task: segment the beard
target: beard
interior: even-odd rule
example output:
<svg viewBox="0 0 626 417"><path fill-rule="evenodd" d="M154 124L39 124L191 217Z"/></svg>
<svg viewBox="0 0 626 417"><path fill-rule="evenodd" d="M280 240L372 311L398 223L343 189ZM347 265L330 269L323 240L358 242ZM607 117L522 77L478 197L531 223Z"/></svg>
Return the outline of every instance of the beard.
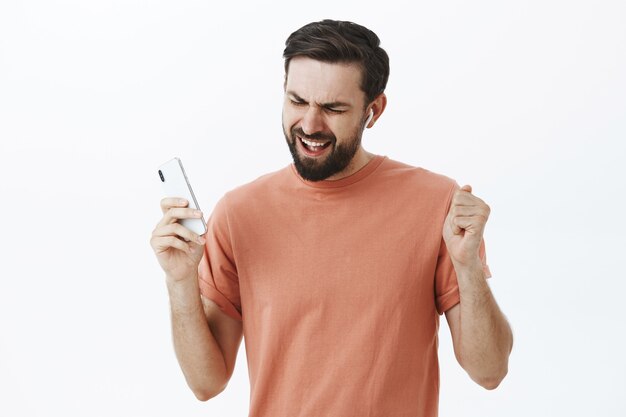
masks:
<svg viewBox="0 0 626 417"><path fill-rule="evenodd" d="M318 132L311 135L306 135L301 128L292 128L289 136L283 127L283 132L293 159L296 170L303 179L310 181L320 181L344 170L352 160L361 145L362 131L357 128L350 138L342 144L338 145L335 135L331 133ZM308 139L314 139L327 141L331 142L328 150L328 154L322 159L310 157L301 154L297 149L297 137Z"/></svg>

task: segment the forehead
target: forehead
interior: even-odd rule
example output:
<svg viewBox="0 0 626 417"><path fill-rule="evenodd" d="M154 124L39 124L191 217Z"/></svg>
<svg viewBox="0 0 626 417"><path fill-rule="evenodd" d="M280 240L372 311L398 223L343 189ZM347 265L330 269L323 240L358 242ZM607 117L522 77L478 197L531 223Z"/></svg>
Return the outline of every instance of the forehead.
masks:
<svg viewBox="0 0 626 417"><path fill-rule="evenodd" d="M330 63L319 61L306 57L295 57L290 61L286 84L286 91L291 91L306 100L321 103L337 102L338 101L357 105L365 100L365 96L360 87L361 75L360 67L354 63Z"/></svg>

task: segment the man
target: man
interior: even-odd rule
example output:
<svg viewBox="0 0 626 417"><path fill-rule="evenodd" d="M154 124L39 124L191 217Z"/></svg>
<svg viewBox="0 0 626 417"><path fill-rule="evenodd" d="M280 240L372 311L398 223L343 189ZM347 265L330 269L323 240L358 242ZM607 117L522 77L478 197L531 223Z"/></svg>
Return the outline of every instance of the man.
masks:
<svg viewBox="0 0 626 417"><path fill-rule="evenodd" d="M187 202L167 197L160 202L164 215L154 231L151 243L165 273L171 303L174 344L177 357L189 385L199 399L206 400L222 392L231 377L241 339L244 334L251 387L250 416L290 417L295 416L437 416L439 377L437 353L438 315L446 313L458 362L476 382L489 390L497 387L506 374L512 339L510 327L497 305L485 280L490 276L482 235L490 210L482 200L450 178L364 151L360 140L365 127L371 128L386 109L384 91L389 73L388 57L374 32L353 23L327 20L308 24L292 34L286 42L283 129L294 163L226 193L217 203L208 221L208 232L203 238L182 227L176 220L203 215L186 207Z"/></svg>

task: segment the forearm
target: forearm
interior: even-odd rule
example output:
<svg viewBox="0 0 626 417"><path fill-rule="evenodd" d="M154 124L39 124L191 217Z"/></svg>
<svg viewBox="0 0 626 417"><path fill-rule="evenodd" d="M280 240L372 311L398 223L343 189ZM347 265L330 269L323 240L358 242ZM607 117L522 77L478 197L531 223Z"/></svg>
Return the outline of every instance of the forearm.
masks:
<svg viewBox="0 0 626 417"><path fill-rule="evenodd" d="M221 391L225 382L226 368L224 358L219 346L212 333L203 310L197 278L183 281L173 282L167 279L167 286L170 300L172 332L175 352L179 363L189 386L197 397L202 400L207 400Z"/></svg>
<svg viewBox="0 0 626 417"><path fill-rule="evenodd" d="M508 370L508 360L512 346L512 334L509 324L499 308L486 281L481 263L469 268L457 268L457 277L460 295L460 339L458 356L461 364L473 380L486 388L495 388L505 376Z"/></svg>

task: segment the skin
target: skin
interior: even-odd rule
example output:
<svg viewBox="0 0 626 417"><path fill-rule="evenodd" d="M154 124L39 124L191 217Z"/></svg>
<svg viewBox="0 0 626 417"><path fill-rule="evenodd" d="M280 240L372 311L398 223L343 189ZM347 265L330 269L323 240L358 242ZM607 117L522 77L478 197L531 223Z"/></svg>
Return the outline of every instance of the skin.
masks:
<svg viewBox="0 0 626 417"><path fill-rule="evenodd" d="M369 162L375 156L364 150L360 143L361 133L365 127L372 127L383 112L386 105L386 96L382 93L370 103L366 103L366 96L359 86L360 80L360 68L354 64L331 64L304 57L296 57L291 60L285 84L285 95L283 107L283 128L287 142L295 145L297 156L312 166L323 164L330 156L330 152L315 158L306 156L292 131L300 129L305 135L332 135L337 139L331 147L350 146L352 142L359 142L352 160L344 169L324 179L337 180L353 174ZM373 116L370 122L364 126L367 117L372 110Z"/></svg>
<svg viewBox="0 0 626 417"><path fill-rule="evenodd" d="M479 248L490 210L486 203L471 193L471 186L466 185L454 193L450 210L444 223L442 234L457 274L461 302L445 312L452 336L456 359L472 379L486 389L495 389L508 372L508 360L512 347L513 339L509 324L497 305L485 279L479 254ZM361 129L369 110L373 110L374 116L366 127L371 128L386 108L386 98L383 93L370 103L366 103L365 93L360 89L360 69L357 65L334 64L317 61L302 56L291 60L285 86L285 97L283 111L283 128L287 141L295 142L296 138L286 133L300 127L307 136L320 132L334 134L339 145L354 139L354 132ZM353 159L345 169L327 178L327 180L336 180L353 174L369 162L373 156L359 144ZM324 158L309 158L312 163L322 163ZM307 158L297 146L299 157ZM345 103L339 107L332 103Z"/></svg>
<svg viewBox="0 0 626 417"><path fill-rule="evenodd" d="M489 206L482 200L472 194L472 186L466 184L453 195L450 209L445 220L442 234L457 275L461 302L445 312L451 332L455 354L459 363L474 381L487 389L495 389L507 374L508 368L508 359L512 348L513 338L510 326L498 306L491 292L484 276L479 250L484 231L490 212Z"/></svg>
<svg viewBox="0 0 626 417"><path fill-rule="evenodd" d="M211 301L200 296L197 271L206 240L178 223L180 219L202 217L202 213L187 207L188 202L175 198L166 198L160 201L163 216L153 231L150 243L165 274L171 308L172 331L176 355L188 384L198 399L205 401L220 393L225 387L233 372L236 356L242 337L242 323L226 315ZM509 325L497 305L485 280L478 251L490 208L480 199L472 194L470 186L464 186L455 193L442 233L457 274L461 302L446 312L457 359L473 380L488 389L496 388L506 374L512 343L512 335ZM287 142L293 144L297 156L314 168L329 157L329 152L317 159L305 156L292 133L298 129L305 135L320 135L333 138L333 146L354 145L355 153L344 168L324 179L332 181L354 174L375 156L364 149L360 142L363 129L374 125L386 107L386 96L382 93L369 103L360 87L360 68L354 65L330 64L299 57L291 61L285 84L285 99L283 109L283 128ZM364 126L370 110L374 113L372 119Z"/></svg>
<svg viewBox="0 0 626 417"><path fill-rule="evenodd" d="M201 212L187 207L189 202L176 198L165 198L160 201L163 216L153 231L150 243L165 274L171 310L172 333L175 353L188 385L199 400L205 401L219 394L225 387L233 372L236 356L243 334L242 323L222 313L212 301L200 296L198 277L198 266L203 254L205 239L178 223L179 219L203 217Z"/></svg>

